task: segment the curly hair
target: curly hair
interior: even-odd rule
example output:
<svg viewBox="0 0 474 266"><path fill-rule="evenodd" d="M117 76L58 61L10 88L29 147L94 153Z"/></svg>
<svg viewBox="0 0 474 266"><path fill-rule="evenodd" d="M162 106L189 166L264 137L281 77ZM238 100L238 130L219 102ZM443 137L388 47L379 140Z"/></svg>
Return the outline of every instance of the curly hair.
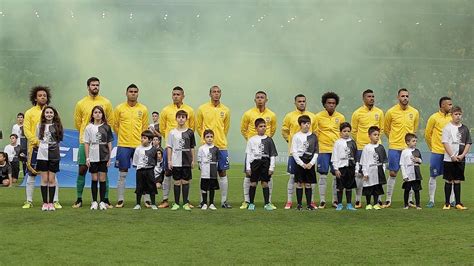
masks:
<svg viewBox="0 0 474 266"><path fill-rule="evenodd" d="M37 104L36 100L37 94L39 91L43 91L46 92L47 96L47 100L46 104L49 105L50 102L52 97L49 87L40 85L32 88L31 88L29 97L32 104L32 105L36 105Z"/></svg>
<svg viewBox="0 0 474 266"><path fill-rule="evenodd" d="M340 104L339 103L339 96L334 92L327 92L323 94L321 100L322 98L322 103L323 107L325 105L327 100L330 99L334 99L336 101L336 105Z"/></svg>

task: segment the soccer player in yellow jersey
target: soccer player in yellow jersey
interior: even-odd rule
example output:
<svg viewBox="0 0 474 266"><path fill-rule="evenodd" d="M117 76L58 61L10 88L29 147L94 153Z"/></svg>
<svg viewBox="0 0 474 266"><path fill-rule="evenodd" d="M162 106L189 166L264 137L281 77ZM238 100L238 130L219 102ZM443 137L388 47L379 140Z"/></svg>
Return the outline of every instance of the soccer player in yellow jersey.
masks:
<svg viewBox="0 0 474 266"><path fill-rule="evenodd" d="M251 137L257 135L255 127L255 120L258 118L263 118L266 122L266 129L265 136L273 137L275 133L277 125L276 117L275 113L266 107L268 100L267 94L263 91L256 92L254 101L256 106L246 111L243 115L241 121L241 126L240 130L242 135L246 141ZM239 209L247 209L250 201L249 195L250 181L250 177L246 176L243 183L244 201ZM272 187L273 182L271 178L269 183L270 193L270 203L273 209L277 208L271 203ZM244 171L245 169L245 163L244 165Z"/></svg>
<svg viewBox="0 0 474 266"><path fill-rule="evenodd" d="M36 86L31 89L29 97L33 106L25 112L23 126L24 134L27 140L27 145L28 149L27 154L27 176L25 176L26 180L26 201L22 207L25 209L32 208L33 197L35 182L35 178L37 174L36 167L36 163L39 141L36 134L37 127L41 120L41 115L43 108L49 104L51 99L51 93L49 88L44 86ZM63 207L59 204L58 197L58 191L59 189L56 177L56 186L54 198L54 206L57 210Z"/></svg>
<svg viewBox="0 0 474 266"><path fill-rule="evenodd" d="M352 130L353 139L355 140L357 145L356 162L359 162L364 146L370 143L369 135L367 130L372 126L376 126L380 129L380 133L383 133L384 121L384 115L383 111L379 108L375 106L375 95L372 89L368 89L363 92L362 97L363 101L363 105L353 112L351 120ZM356 194L356 208L362 208L361 200L363 185L362 175L356 175L356 181L357 185Z"/></svg>
<svg viewBox="0 0 474 266"><path fill-rule="evenodd" d="M451 98L445 96L440 98L439 103L439 111L431 115L428 120L425 131L425 140L431 152L430 163L429 197L429 201L427 205L428 208L433 208L435 205L436 178L443 173L444 146L442 142L442 130L452 119L450 113L452 106L452 102ZM454 193L451 193L451 202L454 202Z"/></svg>
<svg viewBox="0 0 474 266"><path fill-rule="evenodd" d="M335 141L340 138L340 124L345 122L345 117L340 113L336 111L336 108L339 103L339 96L333 92L327 92L322 95L322 104L325 110L320 112L315 115L315 129L319 144L319 155L317 161L317 170L320 175L319 184L320 205L319 208L326 208L326 201L327 175L330 169L333 176L333 189L332 197L333 207L337 208L337 199L336 178L333 167L332 168L331 157Z"/></svg>
<svg viewBox="0 0 474 266"><path fill-rule="evenodd" d="M127 101L118 105L114 111L113 128L118 137L116 160L115 163L115 167L119 169L119 176L117 186L117 192L118 200L115 207L122 208L124 204L125 182L128 170L131 166L131 162L136 147L138 147L141 143L141 133L148 129L148 110L146 106L138 102L138 98L139 88L134 84L132 84L127 87L126 91Z"/></svg>
<svg viewBox="0 0 474 266"><path fill-rule="evenodd" d="M219 86L212 86L209 91L210 101L200 106L197 111L196 125L196 129L201 139L201 144L205 143L203 136L204 130L211 129L214 133L214 144L219 150L220 155L218 164L219 184L221 195L221 208L232 208L230 204L227 202L228 184L228 180L226 170L229 170L229 160L227 146L228 145L227 136L230 126L230 111L228 107L222 104L220 100L222 93Z"/></svg>
<svg viewBox="0 0 474 266"><path fill-rule="evenodd" d="M193 108L183 102L185 95L184 89L178 86L177 86L172 89L172 101L174 102L166 106L162 110L159 118L160 130L164 141L166 141L169 133L171 130L177 127L176 113L180 110L186 111L188 118L185 123L187 128L189 128L194 131L195 129L195 116ZM171 181L172 173L168 168L168 158L167 149L165 149L163 155L163 169L166 169L164 175L162 186L163 192L163 197L162 201L158 207L161 208L169 208L168 198Z"/></svg>
<svg viewBox="0 0 474 266"><path fill-rule="evenodd" d="M294 97L295 105L296 109L293 111L286 114L283 120L283 124L281 130L282 135L285 140L288 144L288 158L287 171L290 176L288 181L287 190L287 202L284 208L287 209L291 209L292 205L292 197L294 193L294 175L295 171L296 163L291 153L291 148L292 138L295 133L299 132L301 128L298 122L298 118L303 115L307 115L311 121L311 125L310 132L315 132L315 127L314 118L315 114L306 110L306 98L304 94L299 94ZM312 207L316 207L316 203L311 202Z"/></svg>
<svg viewBox="0 0 474 266"><path fill-rule="evenodd" d="M387 195L385 203L382 205L385 207L390 207L397 174L400 168L400 158L402 150L406 148L405 135L408 133L416 134L419 122L419 111L409 105L409 91L405 88L398 89L398 103L389 109L385 114L384 129L385 133L388 138L389 146L388 157L389 163L388 168L390 172L390 176L387 181ZM415 206L411 200L410 200L411 205ZM410 192L410 199L412 195Z"/></svg>
<svg viewBox="0 0 474 266"><path fill-rule="evenodd" d="M113 125L113 108L111 102L106 98L100 95L99 96L100 86L100 80L96 77L90 77L86 83L87 85L88 95L77 102L74 113L74 123L75 127L79 132L78 170L78 174L76 184L77 198L72 207L74 208L78 208L82 207L82 195L85 184L85 178L88 168L86 162L86 157L83 138L85 129L90 122L92 109L96 106L101 106L104 110L106 119L110 125ZM106 193L104 203L111 207L108 197L108 177L106 180Z"/></svg>

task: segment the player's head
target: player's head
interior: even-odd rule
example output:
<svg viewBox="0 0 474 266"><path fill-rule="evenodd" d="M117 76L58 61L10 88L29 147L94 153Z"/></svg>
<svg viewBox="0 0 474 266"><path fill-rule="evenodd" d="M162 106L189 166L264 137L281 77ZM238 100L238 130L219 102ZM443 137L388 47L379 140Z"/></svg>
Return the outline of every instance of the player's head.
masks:
<svg viewBox="0 0 474 266"><path fill-rule="evenodd" d="M368 131L368 133L370 140L372 144L377 144L379 142L380 134L380 128L376 126L371 126Z"/></svg>
<svg viewBox="0 0 474 266"><path fill-rule="evenodd" d="M306 99L305 95L301 94L297 94L294 98L296 109L302 112L304 112L306 109Z"/></svg>
<svg viewBox="0 0 474 266"><path fill-rule="evenodd" d="M137 102L139 91L138 86L134 84L131 84L127 87L126 91L127 101L130 102Z"/></svg>
<svg viewBox="0 0 474 266"><path fill-rule="evenodd" d="M182 87L178 86L177 86L172 89L172 99L174 104L182 104L183 102L184 96L185 98L184 89Z"/></svg>
<svg viewBox="0 0 474 266"><path fill-rule="evenodd" d="M6 162L8 162L8 154L5 152L0 152L0 163L2 164Z"/></svg>
<svg viewBox="0 0 474 266"><path fill-rule="evenodd" d="M215 85L210 88L209 95L212 101L217 102L219 102L221 97L221 90L219 86Z"/></svg>
<svg viewBox="0 0 474 266"><path fill-rule="evenodd" d="M23 124L24 118L24 114L20 112L20 113L17 114L17 124Z"/></svg>
<svg viewBox="0 0 474 266"><path fill-rule="evenodd" d="M209 129L205 129L207 130L204 130L203 134L203 138L206 144L211 145L213 142L214 138L214 134L213 130Z"/></svg>
<svg viewBox="0 0 474 266"><path fill-rule="evenodd" d="M463 112L461 107L459 106L454 106L451 110L452 122L456 123L456 124L461 122L462 120L462 116Z"/></svg>
<svg viewBox="0 0 474 266"><path fill-rule="evenodd" d="M405 88L400 88L398 91L397 98L399 102L400 105L404 106L408 105L409 101L409 93L407 89Z"/></svg>
<svg viewBox="0 0 474 266"><path fill-rule="evenodd" d="M161 149L157 149L157 158L158 162L161 162L163 158L163 151Z"/></svg>
<svg viewBox="0 0 474 266"><path fill-rule="evenodd" d="M266 104L268 100L266 92L262 91L257 91L255 95L255 99L254 100L256 104L257 107L264 107Z"/></svg>
<svg viewBox="0 0 474 266"><path fill-rule="evenodd" d="M29 96L31 104L34 105L44 106L49 104L52 97L51 94L49 87L45 86L36 86L32 88L31 88Z"/></svg>
<svg viewBox="0 0 474 266"><path fill-rule="evenodd" d="M16 134L11 134L10 137L10 144L14 145L15 144L16 144L18 137L18 135Z"/></svg>
<svg viewBox="0 0 474 266"><path fill-rule="evenodd" d="M311 126L311 120L309 116L307 115L302 115L298 117L298 123L300 127L301 132L305 133L309 132L309 130Z"/></svg>
<svg viewBox="0 0 474 266"><path fill-rule="evenodd" d="M347 122L344 122L339 125L340 133L341 138L347 139L351 137L350 136L352 128L351 124Z"/></svg>
<svg viewBox="0 0 474 266"><path fill-rule="evenodd" d="M370 108L374 106L375 102L375 95L373 91L374 90L368 89L364 91L362 95L363 101L366 106Z"/></svg>
<svg viewBox="0 0 474 266"><path fill-rule="evenodd" d="M91 112L90 121L90 123L95 123L93 122L97 121L100 123L101 123L107 124L107 120L106 117L104 110L101 106L97 105L98 106L94 106Z"/></svg>
<svg viewBox="0 0 474 266"><path fill-rule="evenodd" d="M332 92L327 92L322 95L321 102L324 107L328 113L332 114L335 111L336 107L339 103L339 97L336 93Z"/></svg>
<svg viewBox="0 0 474 266"><path fill-rule="evenodd" d="M157 123L159 119L159 113L157 111L153 111L152 114L152 119L154 123Z"/></svg>
<svg viewBox="0 0 474 266"><path fill-rule="evenodd" d="M417 136L415 134L411 133L407 133L405 136L405 142L409 148L413 148L416 147L417 141Z"/></svg>
<svg viewBox="0 0 474 266"><path fill-rule="evenodd" d="M86 81L88 90L90 96L95 96L99 94L100 86L100 80L96 77L91 77Z"/></svg>
<svg viewBox="0 0 474 266"><path fill-rule="evenodd" d="M450 97L444 96L439 99L439 105L440 109L443 113L447 114L451 111L452 105L452 99Z"/></svg>
<svg viewBox="0 0 474 266"><path fill-rule="evenodd" d="M186 122L188 118L188 113L186 111L182 110L178 110L176 113L176 119L178 123L178 125L183 126Z"/></svg>
<svg viewBox="0 0 474 266"><path fill-rule="evenodd" d="M254 123L256 130L259 136L260 135L264 135L266 131L266 121L262 118L257 118Z"/></svg>
<svg viewBox="0 0 474 266"><path fill-rule="evenodd" d="M161 143L160 138L158 136L154 135L152 141L152 145L156 147L159 147Z"/></svg>
<svg viewBox="0 0 474 266"><path fill-rule="evenodd" d="M146 130L141 133L141 142L143 146L147 146L152 142L154 135L150 130Z"/></svg>

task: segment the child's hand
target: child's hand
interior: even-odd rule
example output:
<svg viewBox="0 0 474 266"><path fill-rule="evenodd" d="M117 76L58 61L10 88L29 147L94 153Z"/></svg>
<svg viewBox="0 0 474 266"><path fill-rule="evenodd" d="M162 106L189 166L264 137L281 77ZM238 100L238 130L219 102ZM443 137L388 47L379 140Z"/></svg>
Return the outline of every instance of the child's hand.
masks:
<svg viewBox="0 0 474 266"><path fill-rule="evenodd" d="M191 169L194 169L194 166L195 164L193 160L191 163Z"/></svg>
<svg viewBox="0 0 474 266"><path fill-rule="evenodd" d="M90 167L90 160L88 157L86 160L86 164L89 169Z"/></svg>
<svg viewBox="0 0 474 266"><path fill-rule="evenodd" d="M368 180L368 176L363 176L363 180L366 181Z"/></svg>
<svg viewBox="0 0 474 266"><path fill-rule="evenodd" d="M403 178L404 183L405 182L408 182L408 178Z"/></svg>
<svg viewBox="0 0 474 266"><path fill-rule="evenodd" d="M335 170L335 174L337 178L340 178L341 176L341 172L339 170Z"/></svg>
<svg viewBox="0 0 474 266"><path fill-rule="evenodd" d="M269 169L268 174L269 176L273 175L274 171L270 170Z"/></svg>
<svg viewBox="0 0 474 266"><path fill-rule="evenodd" d="M172 161L168 161L168 169L171 170L172 170L173 166L172 165Z"/></svg>
<svg viewBox="0 0 474 266"><path fill-rule="evenodd" d="M162 185L160 184L162 183L156 183L156 188L159 189L160 189Z"/></svg>
<svg viewBox="0 0 474 266"><path fill-rule="evenodd" d="M251 176L251 170L246 170L246 172L247 176Z"/></svg>
<svg viewBox="0 0 474 266"><path fill-rule="evenodd" d="M460 155L456 156L458 160L458 161L462 161L464 158L464 156L463 155Z"/></svg>
<svg viewBox="0 0 474 266"><path fill-rule="evenodd" d="M110 158L107 162L107 167L110 167L111 163L111 162Z"/></svg>

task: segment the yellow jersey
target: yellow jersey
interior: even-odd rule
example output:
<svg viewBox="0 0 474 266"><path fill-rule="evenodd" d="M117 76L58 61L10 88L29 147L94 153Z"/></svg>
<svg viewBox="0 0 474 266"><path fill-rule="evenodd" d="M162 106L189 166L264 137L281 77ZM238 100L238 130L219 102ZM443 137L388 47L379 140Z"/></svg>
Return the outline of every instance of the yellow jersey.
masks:
<svg viewBox="0 0 474 266"><path fill-rule="evenodd" d="M134 148L138 147L141 143L141 134L143 131L148 129L148 110L146 106L137 102L135 106L130 106L126 101L116 107L114 111L114 121L113 128L116 133L118 137L118 146L123 147L127 147Z"/></svg>
<svg viewBox="0 0 474 266"><path fill-rule="evenodd" d="M407 133L411 133L415 134L418 129L419 119L419 111L409 105L404 111L398 103L386 112L385 116L384 127L384 131L388 139L389 145L389 149L400 150L406 149L405 136Z"/></svg>
<svg viewBox="0 0 474 266"><path fill-rule="evenodd" d="M257 135L255 127L255 120L259 118L263 118L266 122L266 130L265 134L272 138L275 133L277 125L276 117L275 113L266 107L262 113L258 108L254 107L245 112L242 117L241 122L241 133L243 137L247 140L251 137Z"/></svg>
<svg viewBox="0 0 474 266"><path fill-rule="evenodd" d="M445 126L452 120L452 116L449 114L445 114L439 111L429 117L426 127L425 132L425 140L431 152L439 154L444 154L445 150L442 141L442 131Z"/></svg>
<svg viewBox="0 0 474 266"><path fill-rule="evenodd" d="M79 130L79 143L83 143L83 139L84 131L86 127L90 122L92 110L95 106L101 106L104 110L108 125L113 125L114 116L113 112L113 108L111 102L106 98L102 96L98 95L95 97L88 95L77 102L74 113L74 124L76 129Z"/></svg>
<svg viewBox="0 0 474 266"><path fill-rule="evenodd" d="M315 131L318 138L319 148L319 153L332 153L334 144L336 140L340 138L340 130L339 128L341 123L345 122L345 117L340 113L336 111L331 115L325 110L323 110L315 115Z"/></svg>
<svg viewBox="0 0 474 266"><path fill-rule="evenodd" d="M163 108L160 114L159 122L160 126L160 130L164 140L167 140L168 134L171 130L177 127L176 115L177 111L182 110L186 111L188 115L188 118L185 125L189 128L194 131L195 129L195 116L193 108L183 103L179 108L174 104L169 104Z"/></svg>
<svg viewBox="0 0 474 266"><path fill-rule="evenodd" d="M374 106L370 110L365 104L353 112L351 120L352 132L353 139L356 141L358 151L359 150L363 150L364 146L370 143L370 140L368 135L368 131L371 126L375 126L379 127L381 131L380 134L384 133L384 114L382 110Z"/></svg>
<svg viewBox="0 0 474 266"><path fill-rule="evenodd" d="M28 142L28 146L38 146L39 144L39 140L37 137L36 133L37 127L41 120L41 117L42 109L40 106L36 105L26 111L24 115L24 122L23 126L24 134Z"/></svg>
<svg viewBox="0 0 474 266"><path fill-rule="evenodd" d="M214 145L220 149L226 150L228 144L227 140L227 136L230 126L230 111L228 107L220 103L216 107L211 101L201 105L198 109L197 114L196 125L196 129L198 133L201 140L201 143L205 143L203 135L204 130L208 129L212 129L214 133Z"/></svg>
<svg viewBox="0 0 474 266"><path fill-rule="evenodd" d="M294 134L300 131L300 126L298 122L298 118L303 115L306 115L310 117L311 121L311 132L315 132L316 128L315 118L315 114L311 112L307 111L302 112L297 109L293 111L286 114L283 120L283 122L281 130L282 135L286 142L288 142L289 153L291 154L291 146L292 138Z"/></svg>

